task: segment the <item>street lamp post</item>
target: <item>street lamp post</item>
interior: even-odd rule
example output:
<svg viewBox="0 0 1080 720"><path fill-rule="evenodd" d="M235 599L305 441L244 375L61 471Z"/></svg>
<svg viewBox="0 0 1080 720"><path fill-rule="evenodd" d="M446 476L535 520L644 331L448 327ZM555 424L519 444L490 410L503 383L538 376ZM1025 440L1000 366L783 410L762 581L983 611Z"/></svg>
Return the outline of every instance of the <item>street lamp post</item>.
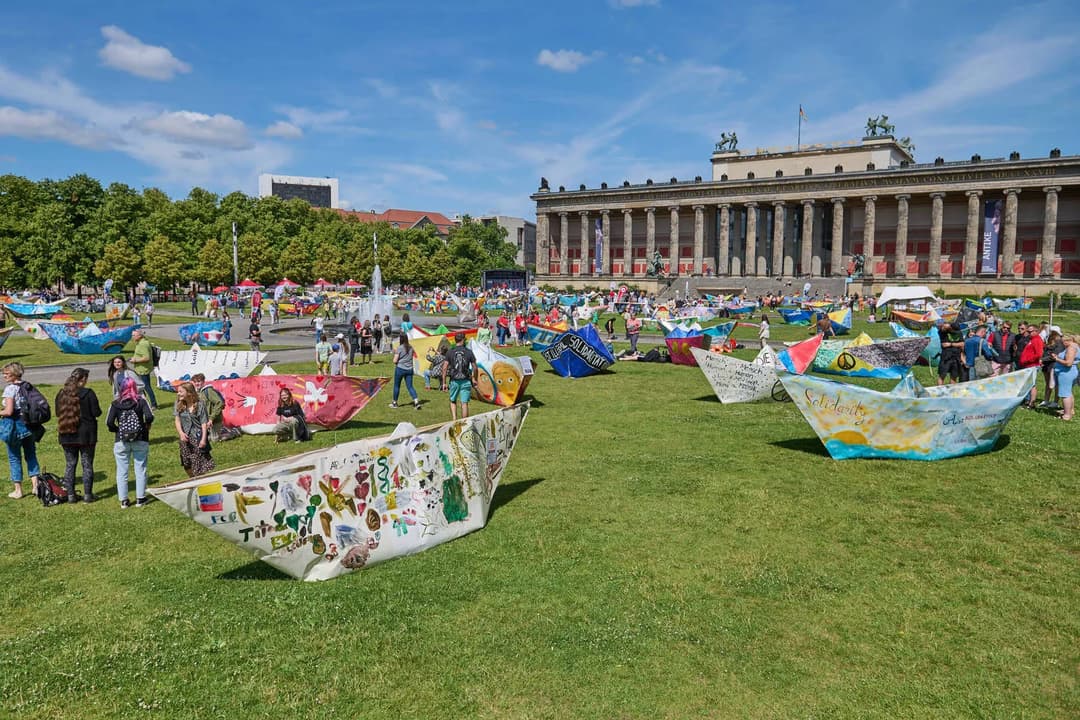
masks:
<svg viewBox="0 0 1080 720"><path fill-rule="evenodd" d="M234 286L239 284L238 269L238 247L237 222L232 222L232 253L234 273Z"/></svg>

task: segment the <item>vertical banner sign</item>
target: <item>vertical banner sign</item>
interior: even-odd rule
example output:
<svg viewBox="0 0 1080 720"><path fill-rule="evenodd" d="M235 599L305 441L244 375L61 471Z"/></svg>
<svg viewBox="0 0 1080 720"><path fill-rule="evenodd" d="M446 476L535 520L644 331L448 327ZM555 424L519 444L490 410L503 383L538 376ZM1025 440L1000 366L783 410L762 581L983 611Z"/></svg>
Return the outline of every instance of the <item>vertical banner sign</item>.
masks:
<svg viewBox="0 0 1080 720"><path fill-rule="evenodd" d="M603 236L602 221L598 218L595 222L595 242L594 265L594 272L599 275L602 270Z"/></svg>
<svg viewBox="0 0 1080 720"><path fill-rule="evenodd" d="M984 226L980 257L980 265L979 274L997 275L997 262L1003 207L1003 200L991 200L985 202Z"/></svg>

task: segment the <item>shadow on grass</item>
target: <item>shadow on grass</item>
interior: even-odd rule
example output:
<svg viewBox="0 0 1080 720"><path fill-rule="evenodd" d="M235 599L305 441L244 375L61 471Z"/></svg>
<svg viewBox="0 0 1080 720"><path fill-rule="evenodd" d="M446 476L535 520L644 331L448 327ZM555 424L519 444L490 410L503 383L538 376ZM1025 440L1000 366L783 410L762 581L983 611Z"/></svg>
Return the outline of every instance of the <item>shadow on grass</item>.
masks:
<svg viewBox="0 0 1080 720"><path fill-rule="evenodd" d="M773 446L789 450L793 450L824 457L830 457L828 452L818 437L809 437L807 438L795 438L787 440L783 440L770 443Z"/></svg>
<svg viewBox="0 0 1080 720"><path fill-rule="evenodd" d="M543 478L534 478L505 485L500 485L496 491L491 503L489 511L489 520L502 506L511 502L537 484L543 481Z"/></svg>
<svg viewBox="0 0 1080 720"><path fill-rule="evenodd" d="M227 580L248 580L273 581L292 580L292 577L261 561L255 560L243 566L218 575L216 579Z"/></svg>
<svg viewBox="0 0 1080 720"><path fill-rule="evenodd" d="M708 394L693 399L694 401L701 402L718 402L717 394Z"/></svg>
<svg viewBox="0 0 1080 720"><path fill-rule="evenodd" d="M518 402L530 402L533 408L538 408L546 406L544 402L531 395L528 395L518 400Z"/></svg>

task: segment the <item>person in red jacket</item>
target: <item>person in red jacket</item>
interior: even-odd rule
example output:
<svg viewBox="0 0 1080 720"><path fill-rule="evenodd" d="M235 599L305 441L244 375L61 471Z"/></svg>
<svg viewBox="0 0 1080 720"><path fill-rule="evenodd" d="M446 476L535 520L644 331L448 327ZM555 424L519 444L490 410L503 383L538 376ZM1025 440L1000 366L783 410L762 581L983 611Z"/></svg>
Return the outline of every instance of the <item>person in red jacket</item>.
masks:
<svg viewBox="0 0 1080 720"><path fill-rule="evenodd" d="M1029 338L1020 355L1018 364L1021 369L1040 366L1044 351L1044 342L1039 333L1039 328L1034 324L1029 324L1028 329ZM1035 409L1037 396L1037 382L1032 388L1027 402L1023 403L1025 408Z"/></svg>

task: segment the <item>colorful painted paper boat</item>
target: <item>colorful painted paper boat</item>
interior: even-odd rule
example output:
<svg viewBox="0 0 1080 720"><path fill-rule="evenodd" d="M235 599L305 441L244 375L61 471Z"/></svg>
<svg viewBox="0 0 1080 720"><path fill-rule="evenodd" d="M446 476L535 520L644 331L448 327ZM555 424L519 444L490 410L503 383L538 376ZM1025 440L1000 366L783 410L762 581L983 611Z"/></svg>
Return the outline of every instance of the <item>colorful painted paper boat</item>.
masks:
<svg viewBox="0 0 1080 720"><path fill-rule="evenodd" d="M177 328L181 342L187 344L216 345L223 335L224 325L222 321L202 321L178 326Z"/></svg>
<svg viewBox="0 0 1080 720"><path fill-rule="evenodd" d="M193 374L202 373L208 381L242 378L249 375L264 361L267 352L243 351L223 351L205 350L196 343L190 349L174 351L162 351L156 372L158 388L168 391L174 391L179 384L190 380Z"/></svg>
<svg viewBox="0 0 1080 720"><path fill-rule="evenodd" d="M825 336L820 333L809 339L793 344L777 354L777 359L787 372L799 374L805 373L812 363L818 352Z"/></svg>
<svg viewBox="0 0 1080 720"><path fill-rule="evenodd" d="M815 311L803 309L792 309L778 308L777 312L786 324L801 326L808 326L814 321L817 315Z"/></svg>
<svg viewBox="0 0 1080 720"><path fill-rule="evenodd" d="M825 340L815 357L812 367L813 371L821 373L857 377L868 377L890 379L899 379L908 373L930 341L927 336L892 339L876 342L864 332L853 339L844 341Z"/></svg>
<svg viewBox="0 0 1080 720"><path fill-rule="evenodd" d="M665 337L671 361L674 364L693 366L697 365L692 349L705 349L705 337L701 331L687 330L676 328Z"/></svg>
<svg viewBox="0 0 1080 720"><path fill-rule="evenodd" d="M1036 368L1027 369L986 380L923 389L909 374L892 392L884 393L858 386L805 375L780 374L780 379L790 396L834 459L873 458L936 460L986 452L992 449L1002 431L1035 382Z"/></svg>
<svg viewBox="0 0 1080 720"><path fill-rule="evenodd" d="M135 326L127 326L103 330L95 324L88 324L80 330L78 335L72 336L64 326L47 323L43 323L39 326L59 348L63 353L86 354L115 354L120 352L131 339Z"/></svg>
<svg viewBox="0 0 1080 720"><path fill-rule="evenodd" d="M729 355L705 351L695 348L691 350L699 366L719 399L723 404L749 402L772 397L778 400L787 400L787 395L779 381L776 370L780 365L778 358L769 346L762 348L752 362L739 359Z"/></svg>
<svg viewBox="0 0 1080 720"><path fill-rule="evenodd" d="M392 435L348 442L277 460L257 463L149 490L158 499L288 575L303 580L324 580L395 558L420 552L484 527L495 494L528 413L527 403L420 430L403 422Z"/></svg>
<svg viewBox="0 0 1080 720"><path fill-rule="evenodd" d="M456 344L455 335L451 333L439 334L430 332L414 326L409 333L410 345L413 349L415 358L426 368L426 357L428 352L437 348L444 339L452 346ZM464 331L466 336L466 342L475 338L478 328L471 328Z"/></svg>
<svg viewBox="0 0 1080 720"><path fill-rule="evenodd" d="M941 351L941 347L940 334L936 326L932 327L925 334L911 330L896 322L890 322L890 327L897 338L924 337L928 337L928 343L926 347L919 356L925 362L923 363L933 367L938 367Z"/></svg>
<svg viewBox="0 0 1080 720"><path fill-rule="evenodd" d="M102 330L108 330L112 326L106 321L94 321L89 318L82 321L61 321L56 319L62 316L58 314L49 320L41 319L41 320L21 318L12 316L16 324L36 340L42 340L46 341L50 339L50 335L41 329L41 325L46 324L63 328L69 335L76 336L89 324L94 324Z"/></svg>
<svg viewBox="0 0 1080 720"><path fill-rule="evenodd" d="M389 382L389 378L360 378L344 376L280 375L265 371L259 375L207 382L221 393L225 401L223 420L224 426L238 428L247 434L262 434L272 432L278 421L276 410L281 389L287 388L303 408L308 426L312 431L334 429L350 420Z"/></svg>
<svg viewBox="0 0 1080 720"><path fill-rule="evenodd" d="M29 318L47 319L61 312L63 306L62 303L49 304L37 303L26 303L14 302L4 304L4 309L16 317Z"/></svg>
<svg viewBox="0 0 1080 720"><path fill-rule="evenodd" d="M704 349L708 350L714 346L726 344L731 334L737 325L737 321L729 321L701 330L704 337Z"/></svg>
<svg viewBox="0 0 1080 720"><path fill-rule="evenodd" d="M852 313L849 307L826 314L831 323L832 329L835 335L844 335L850 332L852 325Z"/></svg>
<svg viewBox="0 0 1080 720"><path fill-rule="evenodd" d="M554 342L542 351L542 355L552 366L556 373L564 377L584 377L604 370L615 362L615 358L603 343L594 326L590 324L576 330L568 330L557 337Z"/></svg>
<svg viewBox="0 0 1080 720"><path fill-rule="evenodd" d="M131 309L130 303L125 302L123 303L107 303L105 307L105 317L107 321L114 323L126 318L129 316Z"/></svg>
<svg viewBox="0 0 1080 720"><path fill-rule="evenodd" d="M729 304L726 308L729 314L740 317L752 314L757 308L756 302L751 304L746 304L738 306Z"/></svg>
<svg viewBox="0 0 1080 720"><path fill-rule="evenodd" d="M486 344L479 343L474 340L468 344L477 360L478 374L476 389L481 400L501 406L511 406L521 400L534 372L531 358L527 356L513 357L499 353Z"/></svg>
<svg viewBox="0 0 1080 720"><path fill-rule="evenodd" d="M527 334L533 351L541 351L553 343L562 333L567 331L568 327L567 322L563 321L555 324L537 324L531 323L527 324Z"/></svg>
<svg viewBox="0 0 1080 720"><path fill-rule="evenodd" d="M937 324L937 316L927 313L913 313L905 311L893 310L892 313L894 320L909 330L925 332Z"/></svg>

